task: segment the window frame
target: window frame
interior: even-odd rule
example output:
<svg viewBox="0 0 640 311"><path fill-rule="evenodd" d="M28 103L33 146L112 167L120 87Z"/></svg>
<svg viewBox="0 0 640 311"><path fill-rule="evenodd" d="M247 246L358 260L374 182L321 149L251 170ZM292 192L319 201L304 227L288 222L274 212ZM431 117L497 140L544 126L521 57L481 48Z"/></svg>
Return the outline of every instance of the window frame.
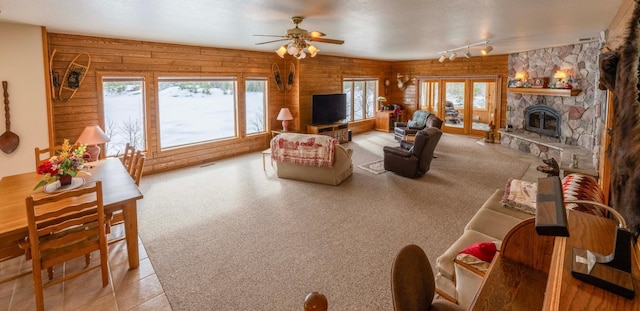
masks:
<svg viewBox="0 0 640 311"><path fill-rule="evenodd" d="M238 76L226 74L210 74L192 75L159 73L155 75L155 94L156 98L155 102L156 108L156 147L159 153L171 152L177 150L188 150L193 147L201 146L213 143L230 140L237 139L241 137L240 128L240 111L245 109L240 109L239 96L245 96L239 94L240 88L239 89L240 80ZM162 147L162 130L160 116L161 112L159 90L160 92L160 82L181 81L199 81L231 81L233 86L233 98L234 102L233 106L234 134L232 136L187 143L173 146Z"/></svg>
<svg viewBox="0 0 640 311"><path fill-rule="evenodd" d="M244 79L244 109L242 109L244 112L244 132L246 136L259 135L268 133L269 129L269 86L269 77L248 77ZM258 132L248 133L248 124L247 96L247 84L251 81L264 81L263 104L263 130Z"/></svg>
<svg viewBox="0 0 640 311"><path fill-rule="evenodd" d="M376 111L376 99L379 95L379 79L371 77L347 77L342 79L342 92L347 93L345 90L345 84L350 82L352 91L350 96L347 100L348 108L349 110L347 122L355 122L374 119ZM362 119L354 119L355 111L354 102L355 104L355 92L353 92L355 83L359 82L364 83L365 88L364 93L362 105ZM374 82L374 93L371 99L370 115L367 107L368 105L367 98L367 82Z"/></svg>
<svg viewBox="0 0 640 311"><path fill-rule="evenodd" d="M143 119L142 123L143 131L143 152L147 152L149 150L150 142L149 109L150 105L149 101L151 88L149 85L150 77L149 73L135 72L108 72L96 71L96 84L98 105L97 109L98 115L98 125L106 132L104 101L104 89L103 84L105 78L121 80L125 81L138 79L142 81L142 108L143 110L142 115ZM107 148L102 148L100 152L100 157L106 157Z"/></svg>

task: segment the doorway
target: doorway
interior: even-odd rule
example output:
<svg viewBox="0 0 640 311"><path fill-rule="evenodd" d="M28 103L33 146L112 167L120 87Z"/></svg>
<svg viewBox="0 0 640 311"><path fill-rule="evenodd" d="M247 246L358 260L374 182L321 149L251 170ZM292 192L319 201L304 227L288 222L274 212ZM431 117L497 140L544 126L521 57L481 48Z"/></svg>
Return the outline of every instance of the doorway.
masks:
<svg viewBox="0 0 640 311"><path fill-rule="evenodd" d="M420 80L419 109L427 110L435 114L444 121L443 126L443 132L482 136L490 128L490 124L495 123L496 109L499 103L498 94L498 78L472 77L459 78L451 77L449 78L426 78Z"/></svg>

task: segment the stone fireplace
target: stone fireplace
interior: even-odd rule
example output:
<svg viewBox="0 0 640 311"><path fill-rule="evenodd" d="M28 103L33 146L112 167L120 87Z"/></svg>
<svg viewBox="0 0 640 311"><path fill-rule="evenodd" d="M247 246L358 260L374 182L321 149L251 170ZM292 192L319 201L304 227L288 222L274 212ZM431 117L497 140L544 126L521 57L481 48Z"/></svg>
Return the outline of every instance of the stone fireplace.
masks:
<svg viewBox="0 0 640 311"><path fill-rule="evenodd" d="M524 73L527 78L548 77L553 80L554 73L561 70L568 74L573 82L573 88L580 91L570 95L566 94L561 95L542 92L511 92L507 89L505 123L500 131L502 144L544 158L554 157L559 162L566 164L572 155L578 155L581 163L592 168L598 167L601 141L604 124L604 108L606 104L606 93L597 89L599 70L598 66L599 46L598 42L590 42L509 54L508 77L515 77L517 73Z"/></svg>
<svg viewBox="0 0 640 311"><path fill-rule="evenodd" d="M562 115L557 111L551 107L540 104L527 107L524 112L525 115L524 120L525 124L524 125L525 130L536 133L552 137L559 138L561 137L561 133Z"/></svg>

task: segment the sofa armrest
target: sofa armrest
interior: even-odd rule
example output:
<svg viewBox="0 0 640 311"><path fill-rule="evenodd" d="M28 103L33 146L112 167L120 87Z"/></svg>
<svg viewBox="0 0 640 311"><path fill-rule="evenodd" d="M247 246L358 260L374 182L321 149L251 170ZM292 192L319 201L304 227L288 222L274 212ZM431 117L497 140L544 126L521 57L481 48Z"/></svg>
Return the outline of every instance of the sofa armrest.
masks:
<svg viewBox="0 0 640 311"><path fill-rule="evenodd" d="M394 127L407 127L407 122L395 122L394 125Z"/></svg>
<svg viewBox="0 0 640 311"><path fill-rule="evenodd" d="M386 154L388 154L400 157L406 158L411 157L412 153L407 150L398 147L384 146L382 151Z"/></svg>

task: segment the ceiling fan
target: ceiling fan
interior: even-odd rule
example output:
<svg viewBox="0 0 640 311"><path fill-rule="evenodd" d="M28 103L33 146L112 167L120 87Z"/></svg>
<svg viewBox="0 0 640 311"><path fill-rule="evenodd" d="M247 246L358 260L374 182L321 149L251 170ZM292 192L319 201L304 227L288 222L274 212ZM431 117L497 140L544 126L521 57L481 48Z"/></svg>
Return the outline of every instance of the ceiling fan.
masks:
<svg viewBox="0 0 640 311"><path fill-rule="evenodd" d="M299 59L305 58L308 53L313 57L316 55L319 50L313 45L307 42L315 42L335 44L343 44L344 40L321 38L327 35L318 31L308 31L297 26L302 22L304 18L299 16L295 16L290 19L296 27L287 30L286 35L253 35L255 36L276 37L280 39L257 43L255 45L259 45L289 40L290 42L281 46L276 52L280 57L284 58L285 52Z"/></svg>

